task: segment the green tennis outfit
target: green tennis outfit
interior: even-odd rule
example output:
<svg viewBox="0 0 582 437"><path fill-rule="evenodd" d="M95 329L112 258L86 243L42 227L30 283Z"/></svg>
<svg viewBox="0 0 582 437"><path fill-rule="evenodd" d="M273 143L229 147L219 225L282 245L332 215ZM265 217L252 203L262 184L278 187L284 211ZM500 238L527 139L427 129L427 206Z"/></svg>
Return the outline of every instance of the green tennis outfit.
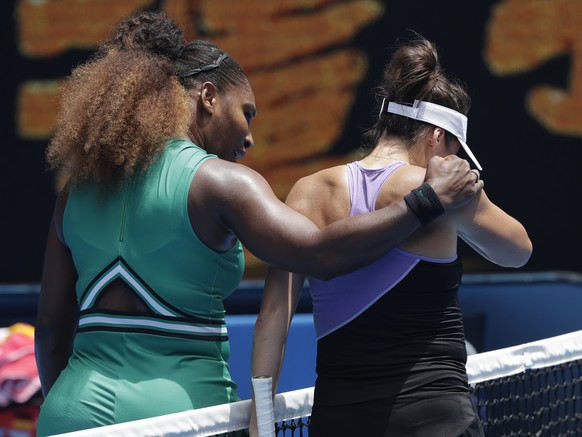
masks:
<svg viewBox="0 0 582 437"><path fill-rule="evenodd" d="M42 405L38 426L38 436L68 432L231 402L239 400L227 363L230 352L223 301L239 285L244 269L244 257L240 241L227 252L219 253L210 249L198 239L191 226L187 209L187 194L198 168L205 160L217 158L187 141L173 140L167 144L161 157L144 175L136 176L117 192L101 197L97 187L88 185L71 189L64 215L64 235L79 275L76 287L80 318L72 356ZM101 295L113 281L123 281L148 308L148 313L129 313L97 310L96 305Z"/></svg>

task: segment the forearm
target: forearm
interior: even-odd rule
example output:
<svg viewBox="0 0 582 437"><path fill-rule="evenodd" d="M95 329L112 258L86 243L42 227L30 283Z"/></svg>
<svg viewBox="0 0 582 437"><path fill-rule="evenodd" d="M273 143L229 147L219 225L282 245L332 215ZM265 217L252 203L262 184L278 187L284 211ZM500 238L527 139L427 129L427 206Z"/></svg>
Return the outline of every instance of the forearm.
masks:
<svg viewBox="0 0 582 437"><path fill-rule="evenodd" d="M251 376L266 375L273 377L273 393L275 393L283 360L288 329L287 325L284 318L274 314L270 317L266 318L259 316L256 322L252 349L251 366Z"/></svg>
<svg viewBox="0 0 582 437"><path fill-rule="evenodd" d="M531 256L533 248L530 240L524 228L520 225L515 225L513 231L507 228L503 228L505 232L502 234L495 232L488 232L484 231L480 232L478 236L473 235L470 237L463 234L458 234L462 239L479 254L491 262L503 267L514 268L519 268L526 264ZM501 225L496 229L502 229Z"/></svg>
<svg viewBox="0 0 582 437"><path fill-rule="evenodd" d="M466 161L455 159L443 160L430 160L433 166L432 175L430 167L425 176L425 183L414 189L403 199L379 210L335 222L320 231L317 238L313 239L315 247L313 253L317 260L304 259L306 268L311 270L302 273L324 280L350 272L375 260L399 244L421 226L429 223L449 209L458 208L474 197L483 188L483 181L475 179L474 173L470 172ZM454 179L436 177L434 169L443 164L456 175Z"/></svg>
<svg viewBox="0 0 582 437"><path fill-rule="evenodd" d="M287 206L281 204L266 184L249 185L245 193L234 198L227 194L224 210L220 215L248 249L257 256L270 264L282 269L325 280L347 273L370 263L398 245L422 225L435 218L446 209L458 205L440 201L441 194L448 199L456 198L469 199L482 187L482 182L476 183L474 174L456 177L466 182L453 184L454 189L433 174L430 180L428 171L426 179L432 181L420 191L416 211L403 198L379 210L336 221L320 229L314 222L307 218L312 216L309 210L297 206L305 196L305 182L296 184L288 196ZM251 221L244 212L249 210L256 211ZM432 183L439 187L432 195L424 196L430 194ZM441 163L455 163L444 159ZM320 226L330 222L325 221Z"/></svg>
<svg viewBox="0 0 582 437"><path fill-rule="evenodd" d="M324 280L347 273L370 263L398 245L422 225L420 221L403 200L374 212L362 214L335 222L318 231L311 240L311 248L298 258L303 264L301 273Z"/></svg>
<svg viewBox="0 0 582 437"><path fill-rule="evenodd" d="M286 342L292 319L298 303L305 278L301 276L271 267L269 267L266 278L261 308L255 324L251 360L251 376L262 375L270 375L273 379L273 392L275 394L284 356Z"/></svg>
<svg viewBox="0 0 582 437"><path fill-rule="evenodd" d="M72 344L73 340L71 335L67 335L62 332L57 333L54 331L37 326L35 329L35 349L36 361L43 395L46 396L67 364L72 351Z"/></svg>
<svg viewBox="0 0 582 437"><path fill-rule="evenodd" d="M281 368L283 360L288 329L287 317L283 314L275 314L267 316L259 314L255 327L252 350L251 361L251 376L264 375L268 375L272 377L273 389L273 397L275 396ZM251 437L258 436L255 410L256 411L254 394L253 392L250 426L250 433Z"/></svg>
<svg viewBox="0 0 582 437"><path fill-rule="evenodd" d="M265 287L259 315L255 324L251 362L251 376L268 375L272 377L273 387L273 397L277 390L277 388L285 351L285 346L292 319L297 307L303 287L305 277L278 269L271 266L268 270L265 281ZM253 396L250 432L252 437L257 436L256 420Z"/></svg>
<svg viewBox="0 0 582 437"><path fill-rule="evenodd" d="M58 238L57 228L53 222L50 227L47 241L35 329L35 351L38 369L44 395L46 395L66 365L72 352L73 343L78 321L78 309L75 291L77 275L69 250Z"/></svg>
<svg viewBox="0 0 582 437"><path fill-rule="evenodd" d="M520 222L493 203L483 190L476 200L460 211L461 220L457 229L460 237L477 252L490 261L503 267L518 268L526 264L532 253L532 243L525 228Z"/></svg>

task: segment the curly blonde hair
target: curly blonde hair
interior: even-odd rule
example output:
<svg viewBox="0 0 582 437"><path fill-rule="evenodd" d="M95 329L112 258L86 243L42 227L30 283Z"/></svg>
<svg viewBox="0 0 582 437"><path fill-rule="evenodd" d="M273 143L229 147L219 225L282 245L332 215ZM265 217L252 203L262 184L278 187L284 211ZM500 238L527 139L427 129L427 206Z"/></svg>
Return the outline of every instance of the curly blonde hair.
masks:
<svg viewBox="0 0 582 437"><path fill-rule="evenodd" d="M89 181L113 188L118 187L130 176L137 172L144 172L158 157L166 141L186 134L193 116L192 103L187 91L174 74L174 65L168 58L139 50L120 50L112 49L74 69L71 75L63 84L62 103L55 132L49 144L46 155L49 167L54 170L64 170L70 175L69 184L74 185Z"/></svg>

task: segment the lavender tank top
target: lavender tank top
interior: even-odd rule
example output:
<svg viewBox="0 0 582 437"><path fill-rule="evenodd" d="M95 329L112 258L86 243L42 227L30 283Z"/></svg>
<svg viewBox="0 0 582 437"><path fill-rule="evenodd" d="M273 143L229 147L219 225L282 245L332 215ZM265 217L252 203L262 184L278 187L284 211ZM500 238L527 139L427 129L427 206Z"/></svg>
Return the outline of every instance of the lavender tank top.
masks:
<svg viewBox="0 0 582 437"><path fill-rule="evenodd" d="M438 263L448 263L454 261L456 257L444 259L425 257L394 248L376 261L351 273L325 281L309 278L310 289L312 297L314 322L317 339L320 339L350 322L362 313L396 285L422 260ZM357 162L347 163L349 193L351 201L351 216L375 210L376 203L379 193L388 177L406 163L402 162L396 162L381 169L365 169Z"/></svg>

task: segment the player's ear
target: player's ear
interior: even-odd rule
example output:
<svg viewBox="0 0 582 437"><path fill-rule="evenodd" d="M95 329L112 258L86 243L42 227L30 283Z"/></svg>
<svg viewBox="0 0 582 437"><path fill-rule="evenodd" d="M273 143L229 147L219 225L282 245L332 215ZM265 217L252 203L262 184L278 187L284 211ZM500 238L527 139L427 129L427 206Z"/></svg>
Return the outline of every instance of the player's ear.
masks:
<svg viewBox="0 0 582 437"><path fill-rule="evenodd" d="M433 143L434 141L435 146L446 140L445 130L439 127L435 127L432 134L433 138Z"/></svg>
<svg viewBox="0 0 582 437"><path fill-rule="evenodd" d="M190 94L198 106L198 110L208 114L212 114L215 112L217 95L218 95L216 87L212 82L207 81L202 84L199 88L194 88L190 89Z"/></svg>

